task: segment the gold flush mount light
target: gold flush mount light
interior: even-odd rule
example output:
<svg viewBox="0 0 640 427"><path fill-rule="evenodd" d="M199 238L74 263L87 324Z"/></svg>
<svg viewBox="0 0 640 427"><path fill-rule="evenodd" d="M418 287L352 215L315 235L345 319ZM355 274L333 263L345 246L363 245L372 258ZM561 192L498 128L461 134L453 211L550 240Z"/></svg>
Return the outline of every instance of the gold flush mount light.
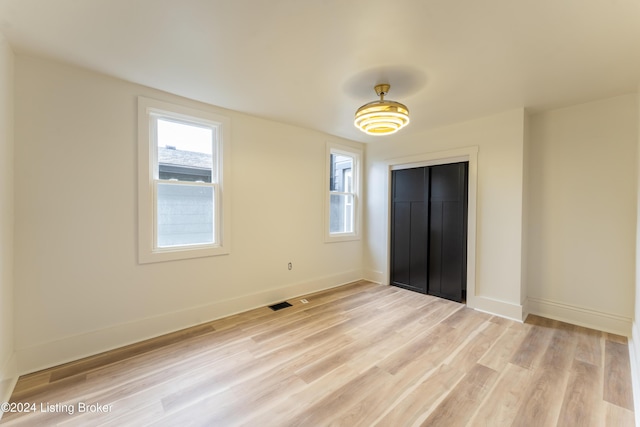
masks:
<svg viewBox="0 0 640 427"><path fill-rule="evenodd" d="M360 107L355 114L354 125L366 133L372 135L386 135L395 133L409 123L409 112L407 107L400 103L393 101L385 100L384 96L389 92L390 84L379 84L374 87L377 95L380 96L380 100L368 103Z"/></svg>

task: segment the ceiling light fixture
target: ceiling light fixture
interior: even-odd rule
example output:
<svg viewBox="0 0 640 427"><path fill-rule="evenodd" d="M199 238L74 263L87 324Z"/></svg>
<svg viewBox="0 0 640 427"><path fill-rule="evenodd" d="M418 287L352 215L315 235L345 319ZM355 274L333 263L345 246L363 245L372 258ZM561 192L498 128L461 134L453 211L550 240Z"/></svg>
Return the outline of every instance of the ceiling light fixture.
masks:
<svg viewBox="0 0 640 427"><path fill-rule="evenodd" d="M404 105L394 101L384 100L384 96L389 92L390 84L379 84L374 87L377 95L380 96L380 100L371 102L364 105L356 111L354 125L369 135L386 135L395 133L409 123L409 113L408 108Z"/></svg>

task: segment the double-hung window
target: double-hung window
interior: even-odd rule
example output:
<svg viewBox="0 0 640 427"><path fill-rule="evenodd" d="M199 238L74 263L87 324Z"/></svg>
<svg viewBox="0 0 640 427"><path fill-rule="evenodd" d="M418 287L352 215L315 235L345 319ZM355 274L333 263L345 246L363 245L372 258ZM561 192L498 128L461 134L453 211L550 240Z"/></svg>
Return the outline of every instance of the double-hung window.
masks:
<svg viewBox="0 0 640 427"><path fill-rule="evenodd" d="M354 240L359 238L360 214L359 210L360 178L360 163L361 151L349 146L327 143L327 178L328 192L326 201L325 241L333 241Z"/></svg>
<svg viewBox="0 0 640 427"><path fill-rule="evenodd" d="M229 239L228 194L224 185L229 163L229 119L219 115L140 97L139 101L139 262L146 263L224 254L229 253Z"/></svg>

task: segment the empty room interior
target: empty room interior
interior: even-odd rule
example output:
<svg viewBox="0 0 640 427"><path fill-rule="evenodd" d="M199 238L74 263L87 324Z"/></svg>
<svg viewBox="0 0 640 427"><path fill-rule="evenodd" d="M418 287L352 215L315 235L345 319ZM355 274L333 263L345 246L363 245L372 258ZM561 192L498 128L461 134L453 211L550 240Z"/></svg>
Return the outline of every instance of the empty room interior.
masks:
<svg viewBox="0 0 640 427"><path fill-rule="evenodd" d="M0 425L407 426L637 425L640 399L639 155L640 137L640 2L635 0L499 1L338 1L0 0L0 421Z"/></svg>

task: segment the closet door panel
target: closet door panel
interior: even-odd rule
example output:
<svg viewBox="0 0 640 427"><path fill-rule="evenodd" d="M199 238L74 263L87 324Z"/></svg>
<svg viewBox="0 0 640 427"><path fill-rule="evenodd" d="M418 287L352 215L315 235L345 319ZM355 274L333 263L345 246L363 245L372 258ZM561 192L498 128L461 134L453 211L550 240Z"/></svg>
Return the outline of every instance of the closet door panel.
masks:
<svg viewBox="0 0 640 427"><path fill-rule="evenodd" d="M443 237L442 229L443 217L443 206L442 202L432 202L430 204L430 212L429 235L430 242L429 251L429 256L427 260L429 268L428 289L428 293L432 295L440 296L442 273L442 267L443 255L442 251Z"/></svg>
<svg viewBox="0 0 640 427"><path fill-rule="evenodd" d="M423 293L427 293L428 243L428 198L426 193L428 189L428 180L426 168L415 168L411 169L392 171L391 244L391 284Z"/></svg>
<svg viewBox="0 0 640 427"><path fill-rule="evenodd" d="M440 292L442 296L460 301L462 297L461 292L463 288L463 272L466 267L463 263L463 255L464 251L463 246L467 243L463 241L463 214L462 210L463 206L462 202L444 202L443 229L447 237L442 243L442 272Z"/></svg>
<svg viewBox="0 0 640 427"><path fill-rule="evenodd" d="M427 204L424 202L414 202L411 206L411 223L410 246L410 252L411 274L410 282L412 286L418 288L426 293L427 287L427 265L425 261L428 256L428 249L427 245L428 239L428 226L425 220L427 213Z"/></svg>
<svg viewBox="0 0 640 427"><path fill-rule="evenodd" d="M430 197L429 210L430 214L429 229L430 236L428 293L434 295L462 302L462 293L466 279L466 178L466 163L461 163L434 166L430 168Z"/></svg>
<svg viewBox="0 0 640 427"><path fill-rule="evenodd" d="M411 205L409 202L393 203L392 218L392 274L391 279L393 284L410 284L410 264L410 245L406 244L410 241L411 230L410 229Z"/></svg>

